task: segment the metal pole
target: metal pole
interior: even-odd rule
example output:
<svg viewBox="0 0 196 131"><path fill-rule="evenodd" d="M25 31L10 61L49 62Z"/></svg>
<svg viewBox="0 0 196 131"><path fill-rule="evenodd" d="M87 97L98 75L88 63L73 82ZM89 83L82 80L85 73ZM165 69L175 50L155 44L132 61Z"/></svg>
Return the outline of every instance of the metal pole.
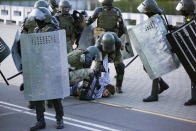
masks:
<svg viewBox="0 0 196 131"><path fill-rule="evenodd" d="M22 71L18 73L13 76L10 77L6 80L10 80L14 78L23 73Z"/></svg>
<svg viewBox="0 0 196 131"><path fill-rule="evenodd" d="M134 60L135 62L135 60L139 55L135 56L125 67L126 69Z"/></svg>
<svg viewBox="0 0 196 131"><path fill-rule="evenodd" d="M7 85L9 85L9 84L4 75L1 71L0 69L0 73Z"/></svg>

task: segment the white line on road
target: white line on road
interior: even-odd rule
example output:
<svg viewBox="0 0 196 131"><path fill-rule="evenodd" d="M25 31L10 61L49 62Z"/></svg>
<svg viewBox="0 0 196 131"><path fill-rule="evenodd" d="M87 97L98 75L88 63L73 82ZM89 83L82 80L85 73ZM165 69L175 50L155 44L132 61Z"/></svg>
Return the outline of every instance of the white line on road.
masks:
<svg viewBox="0 0 196 131"><path fill-rule="evenodd" d="M64 123L70 125L85 129L92 131L103 131L98 129L97 129L85 126L77 124L72 123L70 122L64 121ZM34 113L30 113L32 112L25 111L18 109L14 109L14 108L2 105L0 105L0 107L1 107L14 111L26 114L34 116L36 116L36 114ZM52 120L52 121L56 121L56 119L54 118L50 118L52 117L45 116L45 119Z"/></svg>
<svg viewBox="0 0 196 131"><path fill-rule="evenodd" d="M5 116L16 114L16 112L9 112L7 113L2 113L1 112L0 117Z"/></svg>
<svg viewBox="0 0 196 131"><path fill-rule="evenodd" d="M89 125L89 126L98 128L111 131L119 131L121 130L115 129L101 125L92 123L91 122L87 122L71 118L67 117L63 117L64 120L67 120L80 123L81 124ZM24 107L9 103L1 101L0 100L0 104L4 104L5 105L14 107L19 108L21 109L30 111L31 109ZM55 115L47 112L46 112L43 114L50 116L55 117Z"/></svg>

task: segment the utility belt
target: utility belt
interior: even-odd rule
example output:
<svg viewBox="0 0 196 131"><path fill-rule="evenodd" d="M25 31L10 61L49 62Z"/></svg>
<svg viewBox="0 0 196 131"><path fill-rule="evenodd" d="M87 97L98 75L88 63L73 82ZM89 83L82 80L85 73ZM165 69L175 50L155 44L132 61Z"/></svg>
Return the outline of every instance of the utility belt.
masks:
<svg viewBox="0 0 196 131"><path fill-rule="evenodd" d="M94 34L96 37L97 39L102 33L107 32L116 32L114 33L118 34L118 30L117 29L113 29L109 30L107 28L107 30L99 27L95 27L93 30Z"/></svg>

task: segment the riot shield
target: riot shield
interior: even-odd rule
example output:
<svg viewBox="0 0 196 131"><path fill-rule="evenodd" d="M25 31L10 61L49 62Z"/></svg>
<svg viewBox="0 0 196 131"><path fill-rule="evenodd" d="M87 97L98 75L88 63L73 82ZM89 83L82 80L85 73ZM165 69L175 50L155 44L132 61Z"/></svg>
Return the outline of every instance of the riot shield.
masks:
<svg viewBox="0 0 196 131"><path fill-rule="evenodd" d="M157 78L178 68L179 66L179 60L178 60L176 55L171 52L169 43L166 38L167 31L165 27L164 22L160 15L157 15L153 17L144 22L133 27L128 29L129 36L136 50L138 55L139 55L142 62L150 78L153 79Z"/></svg>
<svg viewBox="0 0 196 131"><path fill-rule="evenodd" d="M93 31L93 27L92 26L88 26L84 28L82 32L81 36L79 40L79 44L78 48L81 49L86 50L89 46L93 46L95 43L95 41Z"/></svg>
<svg viewBox="0 0 196 131"><path fill-rule="evenodd" d="M47 32L43 33L23 34L21 36L20 40L21 46L22 62L23 68L24 90L24 95L26 100L32 101L47 100L52 99L63 98L70 95L68 68L66 44L65 31L61 30L59 31Z"/></svg>
<svg viewBox="0 0 196 131"><path fill-rule="evenodd" d="M167 33L167 38L172 47L172 48L177 55L179 59L189 76L192 81L192 82L196 83L196 19L193 19L193 20L186 24L182 26L173 32L168 34Z"/></svg>
<svg viewBox="0 0 196 131"><path fill-rule="evenodd" d="M15 36L15 38L11 51L13 60L16 67L19 73L20 71L21 73L22 69L21 54L20 43L20 35L21 35L18 29Z"/></svg>
<svg viewBox="0 0 196 131"><path fill-rule="evenodd" d="M6 44L0 36L0 63L10 54L10 50L8 46Z"/></svg>
<svg viewBox="0 0 196 131"><path fill-rule="evenodd" d="M121 36L120 40L121 39L124 49L122 50L121 50L123 57L123 59L127 59L133 57L134 55L133 50L131 44L131 42L129 38L127 29L125 26L125 33Z"/></svg>

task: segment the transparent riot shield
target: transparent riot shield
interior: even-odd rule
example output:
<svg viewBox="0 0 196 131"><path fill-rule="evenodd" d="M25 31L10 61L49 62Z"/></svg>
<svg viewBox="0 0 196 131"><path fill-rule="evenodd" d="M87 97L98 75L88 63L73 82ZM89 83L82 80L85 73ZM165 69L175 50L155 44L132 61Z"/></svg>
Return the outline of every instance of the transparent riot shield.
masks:
<svg viewBox="0 0 196 131"><path fill-rule="evenodd" d="M12 48L11 47L12 56L14 63L19 73L20 72L22 71L21 53L20 44L20 35L21 35L18 29L15 36L15 38Z"/></svg>
<svg viewBox="0 0 196 131"><path fill-rule="evenodd" d="M157 15L153 17L142 23L128 29L128 33L131 40L131 42L134 46L147 72L151 79L155 79L176 69L179 67L179 61L175 54L174 54L170 51L171 47L168 42L166 38L167 31L163 20L160 15Z"/></svg>
<svg viewBox="0 0 196 131"><path fill-rule="evenodd" d="M26 99L30 101L45 100L61 98L63 98L70 95L68 68L67 56L65 32L63 29L59 31L47 32L43 33L23 34L21 36L20 40L21 44L22 62L23 67L24 89L24 95Z"/></svg>
<svg viewBox="0 0 196 131"><path fill-rule="evenodd" d="M122 35L120 39L121 39L124 49L122 50L121 50L123 57L123 59L128 59L134 56L134 55L131 43L128 33L126 26L125 28L125 33Z"/></svg>
<svg viewBox="0 0 196 131"><path fill-rule="evenodd" d="M89 46L93 46L95 43L94 35L93 31L93 27L92 26L88 26L84 28L81 35L79 42L78 48L81 49L86 50Z"/></svg>

